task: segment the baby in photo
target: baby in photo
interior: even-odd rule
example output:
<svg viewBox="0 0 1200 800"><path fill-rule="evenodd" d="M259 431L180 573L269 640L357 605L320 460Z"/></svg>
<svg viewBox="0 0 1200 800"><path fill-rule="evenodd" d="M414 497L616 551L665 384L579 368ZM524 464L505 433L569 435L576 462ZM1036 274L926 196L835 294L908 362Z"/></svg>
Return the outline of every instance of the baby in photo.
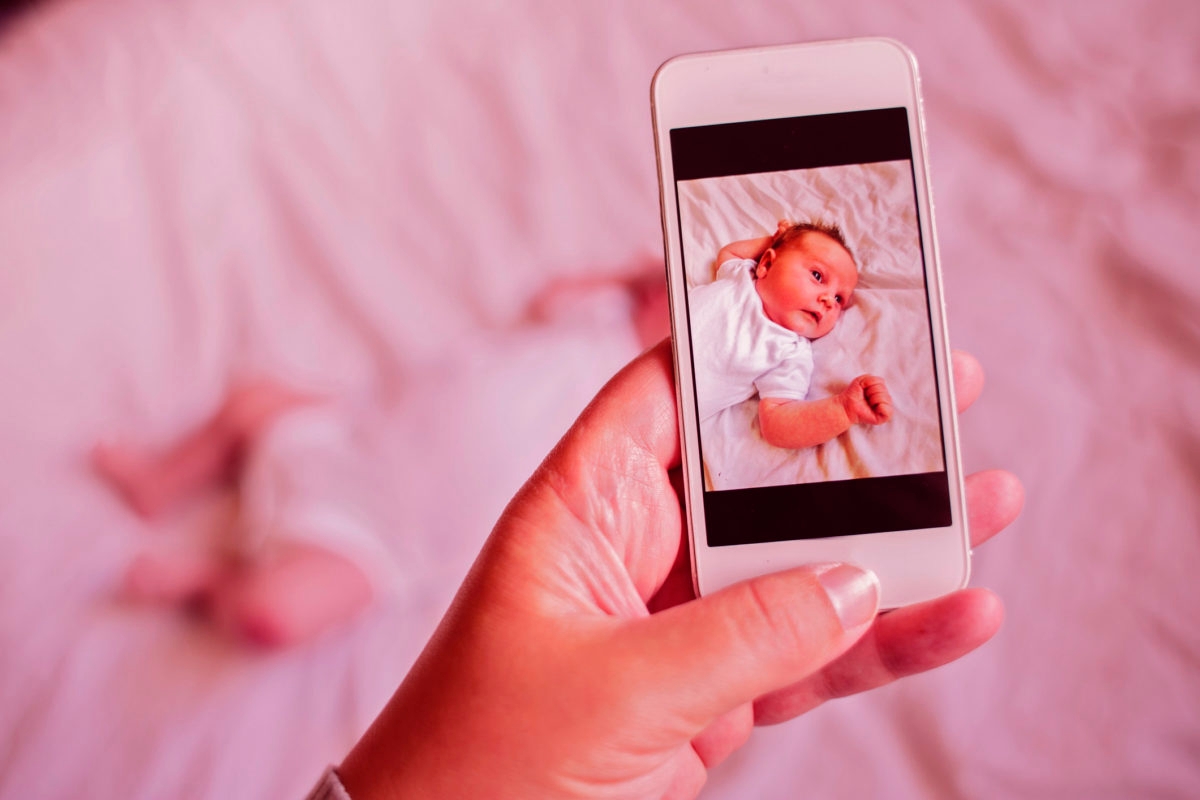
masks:
<svg viewBox="0 0 1200 800"><path fill-rule="evenodd" d="M757 395L759 429L764 440L775 447L794 449L814 447L837 437L857 424L880 425L892 418L892 400L882 377L860 374L837 394L812 401L806 399L813 371L812 341L831 333L851 301L858 281L858 267L839 227L821 222L794 223L784 220L773 234L728 244L718 252L716 279L689 291L689 312L693 334L694 370L700 421Z"/></svg>

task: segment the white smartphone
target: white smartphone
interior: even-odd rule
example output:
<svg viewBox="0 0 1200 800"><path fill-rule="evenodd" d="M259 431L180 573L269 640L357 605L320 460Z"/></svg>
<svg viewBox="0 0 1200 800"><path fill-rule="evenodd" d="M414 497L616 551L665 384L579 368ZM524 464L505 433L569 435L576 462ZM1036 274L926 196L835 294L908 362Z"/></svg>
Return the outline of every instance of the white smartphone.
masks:
<svg viewBox="0 0 1200 800"><path fill-rule="evenodd" d="M883 608L901 606L943 595L968 583L970 552L951 372L916 62L910 50L890 39L871 38L679 56L664 63L652 80L652 98L672 323L688 524L696 589L702 595L751 576L810 563L846 561L872 569L880 578Z"/></svg>

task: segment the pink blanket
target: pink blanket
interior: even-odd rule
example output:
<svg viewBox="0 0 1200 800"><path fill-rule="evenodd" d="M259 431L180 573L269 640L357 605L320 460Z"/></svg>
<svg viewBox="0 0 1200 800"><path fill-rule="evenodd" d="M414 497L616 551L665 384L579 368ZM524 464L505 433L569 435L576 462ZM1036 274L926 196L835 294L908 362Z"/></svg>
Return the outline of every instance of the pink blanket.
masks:
<svg viewBox="0 0 1200 800"><path fill-rule="evenodd" d="M297 797L359 734L412 662L500 508L606 376L637 350L619 296L555 320L523 323L528 299L554 278L619 268L662 247L646 88L656 64L678 52L875 33L904 39L921 58L952 339L988 366L988 391L962 423L967 466L1014 468L1030 489L1026 513L1006 536L976 553L974 581L1005 596L1009 620L997 640L961 663L877 693L831 704L790 725L763 731L711 777L707 797L1185 797L1200 788L1200 590L1193 574L1200 557L1200 270L1200 103L1200 16L1194 3L1160 0L1095 4L828 2L467 3L67 0L43 5L0 32L0 573L0 797ZM120 607L111 587L130 555L152 538L194 535L186 519L148 533L85 470L85 450L104 434L165 440L206 412L236 376L265 371L353 396L381 420L379 470L394 486L388 542L406 574L395 601L309 649L268 656L247 655L179 616Z"/></svg>

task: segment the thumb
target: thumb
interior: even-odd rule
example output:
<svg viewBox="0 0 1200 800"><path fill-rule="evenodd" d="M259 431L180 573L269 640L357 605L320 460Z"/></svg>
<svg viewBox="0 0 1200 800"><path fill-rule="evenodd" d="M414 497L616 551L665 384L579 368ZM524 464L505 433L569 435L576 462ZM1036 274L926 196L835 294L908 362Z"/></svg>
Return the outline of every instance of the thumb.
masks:
<svg viewBox="0 0 1200 800"><path fill-rule="evenodd" d="M648 686L692 733L701 731L715 718L766 693L795 683L814 673L839 656L866 632L878 612L879 588L875 573L845 564L819 564L750 579L713 594L651 616L640 623L634 649L654 684Z"/></svg>

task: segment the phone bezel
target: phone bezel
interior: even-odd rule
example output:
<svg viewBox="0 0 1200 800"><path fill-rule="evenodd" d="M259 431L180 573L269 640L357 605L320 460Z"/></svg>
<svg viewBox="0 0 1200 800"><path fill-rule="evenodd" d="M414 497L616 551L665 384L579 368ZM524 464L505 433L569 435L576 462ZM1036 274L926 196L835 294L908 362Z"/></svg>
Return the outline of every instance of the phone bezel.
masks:
<svg viewBox="0 0 1200 800"><path fill-rule="evenodd" d="M883 607L898 607L938 596L965 586L970 576L970 551L950 356L916 59L906 46L889 38L867 38L683 55L666 61L653 76L651 94L673 335L676 385L679 398L693 398L690 333L685 323L685 284L669 135L672 128L898 107L907 109L942 422L952 523L950 527L715 547L708 547L703 509L703 471L693 402L678 402L682 442L686 513L693 579L697 592L704 595L745 578L808 563L850 562L872 569L880 577Z"/></svg>

